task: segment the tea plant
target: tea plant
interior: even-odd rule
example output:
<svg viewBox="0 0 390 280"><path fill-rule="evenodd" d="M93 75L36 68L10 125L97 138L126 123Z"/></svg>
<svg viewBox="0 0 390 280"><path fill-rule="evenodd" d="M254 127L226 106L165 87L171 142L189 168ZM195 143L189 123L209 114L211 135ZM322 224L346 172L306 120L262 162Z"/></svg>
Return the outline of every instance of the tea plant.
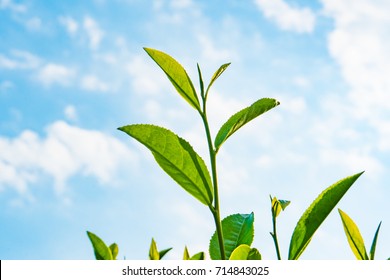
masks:
<svg viewBox="0 0 390 280"><path fill-rule="evenodd" d="M89 238L93 246L95 257L98 260L115 260L118 254L119 250L118 245L115 243L111 244L109 247L105 244L103 240L98 237L98 236L91 232L87 231L88 238Z"/></svg>
<svg viewBox="0 0 390 280"><path fill-rule="evenodd" d="M211 78L209 84L205 87L200 67L197 64L197 69L200 89L198 93L186 71L178 62L166 53L154 49L144 48L148 55L153 59L166 75L176 90L199 115L204 127L208 149L211 173L202 158L187 141L166 128L150 124L132 124L117 128L142 144L150 150L159 166L179 185L187 192L210 210L215 226L215 231L211 238L209 246L209 254L212 260L247 260L260 260L262 257L258 249L251 247L254 237L254 213L245 214L237 213L221 219L217 170L217 155L224 142L244 125L263 114L279 105L279 101L272 98L262 98L231 116L222 126L213 139L210 129L207 111L207 102L211 87L231 63L222 64ZM324 190L314 201L300 218L292 234L288 255L288 259L298 259L304 251L318 228L343 196L363 172L362 172L340 180ZM92 233L88 232L97 259L115 259L117 252L117 244L107 247L102 240ZM275 247L277 258L281 258L276 229L276 220L281 211L285 209L290 202L273 197L271 201L271 208L273 227L271 234ZM149 253L149 260L160 260L171 248L159 252L153 238ZM200 252L191 257L186 246L182 259L205 259L204 253Z"/></svg>
<svg viewBox="0 0 390 280"><path fill-rule="evenodd" d="M345 233L347 237L348 242L352 251L358 260L374 260L377 242L379 232L382 222L380 222L375 233L370 250L370 255L368 255L365 246L364 241L360 233L359 229L353 220L344 212L340 209L338 209L343 225Z"/></svg>

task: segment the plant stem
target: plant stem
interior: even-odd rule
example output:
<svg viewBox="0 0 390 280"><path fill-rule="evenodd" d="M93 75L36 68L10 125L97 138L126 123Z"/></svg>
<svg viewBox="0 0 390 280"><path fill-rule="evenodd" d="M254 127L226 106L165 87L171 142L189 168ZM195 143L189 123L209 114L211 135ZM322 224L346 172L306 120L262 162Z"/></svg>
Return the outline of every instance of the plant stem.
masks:
<svg viewBox="0 0 390 280"><path fill-rule="evenodd" d="M273 212L272 214L273 226L273 233L271 233L271 235L274 241L276 251L278 260L281 260L281 258L279 246L277 237L276 226L276 217Z"/></svg>
<svg viewBox="0 0 390 280"><path fill-rule="evenodd" d="M220 216L219 198L218 189L217 173L216 162L216 153L212 142L210 130L207 117L206 110L206 98L202 95L203 105L203 112L200 112L203 122L206 133L208 145L210 160L212 172L212 176L214 191L214 207L209 207L213 215L217 232L220 250L221 259L225 261L226 257L224 245L224 241L222 227Z"/></svg>

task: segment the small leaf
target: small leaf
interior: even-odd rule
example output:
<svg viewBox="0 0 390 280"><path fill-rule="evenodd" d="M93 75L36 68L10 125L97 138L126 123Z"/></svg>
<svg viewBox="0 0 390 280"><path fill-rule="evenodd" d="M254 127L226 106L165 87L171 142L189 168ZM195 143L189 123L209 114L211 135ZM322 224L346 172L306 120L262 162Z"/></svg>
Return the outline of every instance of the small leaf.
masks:
<svg viewBox="0 0 390 280"><path fill-rule="evenodd" d="M246 245L247 244L242 244L235 248L234 250L231 254L229 260L247 260L250 250L251 250L250 246Z"/></svg>
<svg viewBox="0 0 390 280"><path fill-rule="evenodd" d="M155 159L162 169L185 190L204 204L210 206L213 200L213 191L210 174L203 160L194 150L189 143L172 132L164 128L152 125L129 125L119 128L119 129L137 140L148 148L153 154Z"/></svg>
<svg viewBox="0 0 390 280"><path fill-rule="evenodd" d="M160 254L159 254L155 240L152 237L152 239L149 252L149 259L152 260L160 260Z"/></svg>
<svg viewBox="0 0 390 280"><path fill-rule="evenodd" d="M268 98L262 98L254 103L250 106L242 110L230 117L228 121L221 127L216 137L214 142L216 151L218 151L221 145L236 131L244 125L255 118L262 114L279 105L280 103L274 99Z"/></svg>
<svg viewBox="0 0 390 280"><path fill-rule="evenodd" d="M283 211L284 211L291 202L292 201L284 200L279 200L279 202L281 206Z"/></svg>
<svg viewBox="0 0 390 280"><path fill-rule="evenodd" d="M87 231L87 234L91 242L93 247L96 260L113 260L113 257L111 251L103 241L102 239L101 239L96 235L91 232Z"/></svg>
<svg viewBox="0 0 390 280"><path fill-rule="evenodd" d="M200 111L200 106L198 98L192 82L184 68L173 58L167 54L158 50L153 49L149 48L143 48L148 54L158 65L164 72L175 88L182 97L193 107L198 111Z"/></svg>
<svg viewBox="0 0 390 280"><path fill-rule="evenodd" d="M199 77L199 82L201 93L202 98L204 99L205 97L204 87L204 83L203 80L202 75L199 64L197 64L198 75Z"/></svg>
<svg viewBox="0 0 390 280"><path fill-rule="evenodd" d="M234 249L234 250L230 256L229 260L261 260L261 255L257 249L255 248L249 248L251 247L245 244L243 244Z"/></svg>
<svg viewBox="0 0 390 280"><path fill-rule="evenodd" d="M190 260L205 260L205 256L204 252L200 252L196 254L191 257Z"/></svg>
<svg viewBox="0 0 390 280"><path fill-rule="evenodd" d="M306 248L314 234L319 227L336 205L353 184L363 173L362 172L343 179L337 182L326 189L318 196L300 218L295 228L291 238L289 250L289 260L297 260Z"/></svg>
<svg viewBox="0 0 390 280"><path fill-rule="evenodd" d="M248 255L247 260L261 260L262 258L262 257L259 251L255 248L251 248L251 249Z"/></svg>
<svg viewBox="0 0 390 280"><path fill-rule="evenodd" d="M250 214L237 214L231 215L227 217L222 220L222 229L224 240L224 244L226 259L228 259L235 248L242 244L245 244L250 246L253 240L254 232L254 216L253 212ZM221 258L217 232L214 233L210 241L209 250L210 255L211 259L216 260L220 260Z"/></svg>
<svg viewBox="0 0 390 280"><path fill-rule="evenodd" d="M189 252L187 247L185 246L184 252L183 255L183 260L204 260L205 257L203 252L200 252L191 257L190 256Z"/></svg>
<svg viewBox="0 0 390 280"><path fill-rule="evenodd" d="M275 218L279 215L282 210L284 211L286 207L290 204L290 201L284 200L278 200L275 196L271 201L272 212Z"/></svg>
<svg viewBox="0 0 390 280"><path fill-rule="evenodd" d="M171 249L172 251L172 248L168 248L160 251L159 252L160 261Z"/></svg>
<svg viewBox="0 0 390 280"><path fill-rule="evenodd" d="M219 77L227 68L231 63L228 63L221 65L218 70L214 73L208 86L206 92L206 99L209 91L209 90L213 84Z"/></svg>
<svg viewBox="0 0 390 280"><path fill-rule="evenodd" d="M350 247L352 251L358 260L368 260L368 258L364 243L364 241L358 228L354 221L344 212L340 209L338 209L343 225L344 230Z"/></svg>
<svg viewBox="0 0 390 280"><path fill-rule="evenodd" d="M114 260L116 259L119 252L119 248L117 244L115 243L114 243L110 245L109 248L111 252L113 259Z"/></svg>
<svg viewBox="0 0 390 280"><path fill-rule="evenodd" d="M186 245L184 251L183 256L183 260L189 260L190 258L190 257L187 246Z"/></svg>
<svg viewBox="0 0 390 280"><path fill-rule="evenodd" d="M374 236L370 251L370 259L373 260L374 260L376 248L377 240L379 232L381 225L382 222L380 222Z"/></svg>

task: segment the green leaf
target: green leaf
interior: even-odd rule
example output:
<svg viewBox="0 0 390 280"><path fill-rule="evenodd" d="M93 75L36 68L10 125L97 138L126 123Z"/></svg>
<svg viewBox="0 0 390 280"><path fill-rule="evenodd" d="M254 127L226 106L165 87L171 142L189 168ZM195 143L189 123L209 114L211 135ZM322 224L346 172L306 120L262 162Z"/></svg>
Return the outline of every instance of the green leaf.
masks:
<svg viewBox="0 0 390 280"><path fill-rule="evenodd" d="M290 204L290 201L284 200L278 200L275 196L273 199L271 196L271 202L272 212L275 218L279 215L282 210L284 211L286 207Z"/></svg>
<svg viewBox="0 0 390 280"><path fill-rule="evenodd" d="M114 243L110 245L109 248L111 252L113 259L114 260L116 259L119 252L119 248L117 244L115 243Z"/></svg>
<svg viewBox="0 0 390 280"><path fill-rule="evenodd" d="M154 239L152 237L152 239L149 252L149 259L152 260L160 260L160 253L158 251L156 243Z"/></svg>
<svg viewBox="0 0 390 280"><path fill-rule="evenodd" d="M172 248L168 248L160 251L159 252L160 261L170 250L171 252Z"/></svg>
<svg viewBox="0 0 390 280"><path fill-rule="evenodd" d="M382 222L380 222L374 236L370 251L370 259L373 260L374 260L376 247L377 241L378 236L381 225Z"/></svg>
<svg viewBox="0 0 390 280"><path fill-rule="evenodd" d="M103 241L102 239L101 239L96 235L91 232L87 231L87 234L91 242L93 247L96 260L113 260L113 257L111 251Z"/></svg>
<svg viewBox="0 0 390 280"><path fill-rule="evenodd" d="M190 257L187 246L186 245L184 251L183 256L183 260L189 260L190 258Z"/></svg>
<svg viewBox="0 0 390 280"><path fill-rule="evenodd" d="M143 48L148 54L158 65L164 72L175 88L182 97L193 107L200 112L200 106L198 98L192 82L184 68L173 58L167 54L158 50L153 49L149 48Z"/></svg>
<svg viewBox="0 0 390 280"><path fill-rule="evenodd" d="M204 87L204 83L203 80L202 75L199 64L197 64L198 75L199 77L199 81L201 93L202 98L204 99L205 97Z"/></svg>
<svg viewBox="0 0 390 280"><path fill-rule="evenodd" d="M243 245L240 245L236 248L234 250L230 256L229 260L261 260L261 255L257 249L255 248L249 248L251 247L245 244L241 244Z"/></svg>
<svg viewBox="0 0 390 280"><path fill-rule="evenodd" d="M164 128L152 125L127 125L118 129L134 138L138 141L146 146L153 154L155 159L162 169L185 190L204 204L210 206L213 200L213 190L209 172L203 160L193 149L189 143L172 132Z"/></svg>
<svg viewBox="0 0 390 280"><path fill-rule="evenodd" d="M227 68L231 63L228 63L221 65L218 70L214 73L208 86L206 92L206 99L209 91L209 90L213 84L219 77Z"/></svg>
<svg viewBox="0 0 390 280"><path fill-rule="evenodd" d="M360 232L357 226L353 220L344 212L340 209L338 209L343 225L344 230L347 237L348 242L354 254L358 260L368 260L368 256L365 247L364 241Z"/></svg>
<svg viewBox="0 0 390 280"><path fill-rule="evenodd" d="M281 206L283 211L285 210L290 203L292 201L282 200L278 200Z"/></svg>
<svg viewBox="0 0 390 280"><path fill-rule="evenodd" d="M236 131L244 125L255 118L262 114L279 105L280 104L277 100L269 98L262 98L254 103L250 106L242 110L230 117L228 121L224 124L222 126L217 134L214 142L216 151L218 151L221 145Z"/></svg>
<svg viewBox="0 0 390 280"><path fill-rule="evenodd" d="M204 252L200 252L196 254L191 257L190 256L187 246L186 248L186 245L184 251L183 256L183 260L204 260L205 258Z"/></svg>
<svg viewBox="0 0 390 280"><path fill-rule="evenodd" d="M255 248L251 248L251 249L248 255L247 260L261 260L262 258L262 257L259 251Z"/></svg>
<svg viewBox="0 0 390 280"><path fill-rule="evenodd" d="M226 259L228 259L235 248L242 244L251 245L254 235L254 214L253 212L250 214L237 214L231 215L227 217L222 220L222 229L224 240L224 244ZM216 260L220 260L221 258L217 232L214 233L210 241L209 250L210 255L211 259Z"/></svg>
<svg viewBox="0 0 390 280"><path fill-rule="evenodd" d="M356 180L360 177L363 172L351 176L343 179L337 182L326 189L318 196L300 218L295 228L291 238L289 250L289 260L297 260L306 248L314 234L319 227L336 205Z"/></svg>
<svg viewBox="0 0 390 280"><path fill-rule="evenodd" d="M196 254L191 257L190 260L205 260L205 256L204 252L200 252Z"/></svg>
<svg viewBox="0 0 390 280"><path fill-rule="evenodd" d="M231 254L229 260L247 260L247 258L251 249L250 246L246 245L247 244L242 244L235 248Z"/></svg>

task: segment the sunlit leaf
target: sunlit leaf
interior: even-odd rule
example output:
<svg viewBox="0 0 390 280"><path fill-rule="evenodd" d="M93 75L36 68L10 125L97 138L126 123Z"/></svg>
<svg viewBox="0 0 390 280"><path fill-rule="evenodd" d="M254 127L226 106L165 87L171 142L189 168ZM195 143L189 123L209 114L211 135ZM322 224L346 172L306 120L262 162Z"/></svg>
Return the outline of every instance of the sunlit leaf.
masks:
<svg viewBox="0 0 390 280"><path fill-rule="evenodd" d="M206 99L209 91L209 90L213 84L219 77L227 68L231 63L228 63L221 65L218 70L214 73L208 86L206 92Z"/></svg>
<svg viewBox="0 0 390 280"><path fill-rule="evenodd" d="M231 215L227 217L222 220L222 229L224 240L224 247L227 260L235 248L242 244L245 244L250 246L253 240L254 232L254 216L253 212L250 214L237 214ZM221 259L220 249L217 232L214 232L210 242L209 251L211 259L217 260Z"/></svg>
<svg viewBox="0 0 390 280"><path fill-rule="evenodd" d="M250 121L262 114L279 105L280 104L277 100L269 98L262 98L254 103L250 106L238 112L229 118L229 119L220 129L217 134L214 142L216 151L218 151L221 145L236 131Z"/></svg>
<svg viewBox="0 0 390 280"><path fill-rule="evenodd" d="M261 260L261 255L257 249L255 248L249 248L251 247L245 244L242 244L235 248L233 252L231 254L229 260Z"/></svg>
<svg viewBox="0 0 390 280"><path fill-rule="evenodd" d="M189 260L190 258L190 257L187 246L186 245L184 251L183 256L183 260Z"/></svg>
<svg viewBox="0 0 390 280"><path fill-rule="evenodd" d="M363 172L351 176L343 179L337 182L326 189L318 196L300 218L295 228L291 238L289 250L289 260L297 260L306 248L314 234L319 227L336 205L356 180L360 177Z"/></svg>
<svg viewBox="0 0 390 280"><path fill-rule="evenodd" d="M249 253L251 249L250 246L246 245L247 244L242 244L235 248L231 254L229 260L247 260Z"/></svg>
<svg viewBox="0 0 390 280"><path fill-rule="evenodd" d="M338 209L343 225L344 230L347 237L348 242L352 251L358 260L368 260L368 256L365 247L364 241L360 232L357 226L353 220L344 212L340 209Z"/></svg>
<svg viewBox="0 0 390 280"><path fill-rule="evenodd" d="M371 247L370 252L370 259L373 260L374 260L376 248L377 240L379 233L379 232L381 225L382 222L380 222L374 236Z"/></svg>
<svg viewBox="0 0 390 280"><path fill-rule="evenodd" d="M196 254L191 257L188 250L187 246L186 245L184 251L183 256L183 260L203 260L205 259L204 252L200 252Z"/></svg>
<svg viewBox="0 0 390 280"><path fill-rule="evenodd" d="M185 190L196 198L205 205L211 205L213 198L213 190L209 172L203 160L193 149L189 143L172 132L164 128L152 125L127 125L118 129L123 131L147 147L153 154L155 159L162 169Z"/></svg>
<svg viewBox="0 0 390 280"><path fill-rule="evenodd" d="M290 201L284 200L278 200L275 196L273 199L272 197L271 203L272 211L274 216L277 217L283 209L283 211L284 211L286 207L290 204Z"/></svg>
<svg viewBox="0 0 390 280"><path fill-rule="evenodd" d="M184 68L173 58L167 54L158 50L153 49L149 48L143 48L148 54L158 65L164 72L175 88L182 97L193 107L200 112L200 106L198 98L192 82Z"/></svg>
<svg viewBox="0 0 390 280"><path fill-rule="evenodd" d="M152 239L149 252L149 259L152 260L160 260L160 254L159 254L155 240L152 237Z"/></svg>
<svg viewBox="0 0 390 280"><path fill-rule="evenodd" d="M96 260L113 260L113 257L111 251L103 241L103 240L93 233L88 231L87 230L87 234L91 242L93 247Z"/></svg>
<svg viewBox="0 0 390 280"><path fill-rule="evenodd" d="M119 252L119 248L117 244L115 243L114 243L110 245L109 248L111 252L112 256L114 260L116 259Z"/></svg>

